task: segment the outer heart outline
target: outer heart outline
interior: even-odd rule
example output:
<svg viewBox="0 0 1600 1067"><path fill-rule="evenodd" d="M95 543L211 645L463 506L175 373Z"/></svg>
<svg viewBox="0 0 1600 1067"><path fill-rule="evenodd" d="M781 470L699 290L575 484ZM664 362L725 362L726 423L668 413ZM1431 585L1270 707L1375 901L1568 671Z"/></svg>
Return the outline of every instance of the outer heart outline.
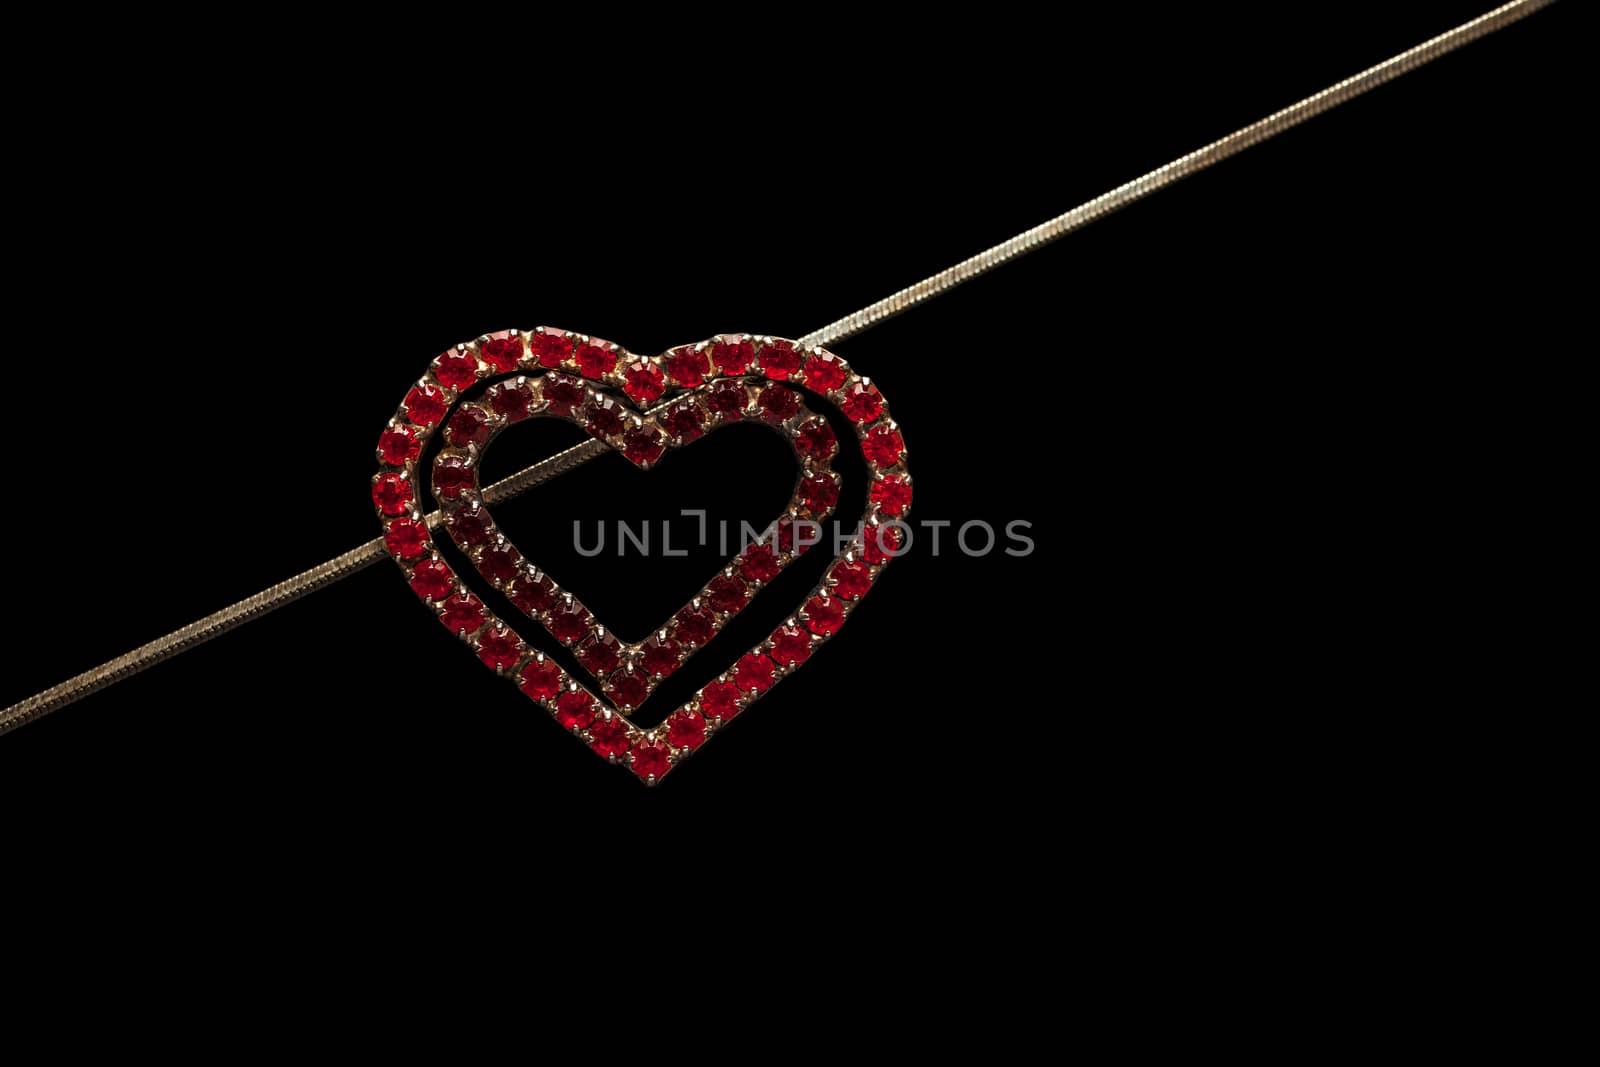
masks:
<svg viewBox="0 0 1600 1067"><path fill-rule="evenodd" d="M384 531L385 545L423 601L496 672L520 683L520 688L605 759L628 766L644 782L653 785L709 737L809 659L817 646L838 631L893 557L901 541L896 525L910 511L911 487L902 436L876 386L830 352L767 336L725 334L654 357L637 357L614 343L541 326L532 332L502 331L453 348L437 357L380 436L372 494ZM644 730L557 668L537 652L479 601L474 614L462 608L463 600L477 600L437 553L413 492L419 456L431 437L450 419L463 391L485 379L535 375L541 370L575 371L592 384L616 387L641 404L665 395L669 388L697 389L727 379L760 378L799 385L840 408L857 430L857 444L874 478L856 538L832 561L824 578L777 630L655 728ZM542 383L536 399L546 400Z"/></svg>

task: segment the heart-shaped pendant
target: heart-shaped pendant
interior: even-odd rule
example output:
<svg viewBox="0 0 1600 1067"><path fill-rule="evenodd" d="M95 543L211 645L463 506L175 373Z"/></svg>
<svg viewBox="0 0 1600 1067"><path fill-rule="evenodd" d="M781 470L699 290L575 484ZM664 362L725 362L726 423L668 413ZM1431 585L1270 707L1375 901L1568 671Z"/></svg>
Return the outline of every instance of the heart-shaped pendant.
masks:
<svg viewBox="0 0 1600 1067"><path fill-rule="evenodd" d="M654 785L684 757L809 658L816 644L835 634L904 541L898 524L910 508L911 488L902 436L877 388L833 354L777 338L726 334L655 357L638 357L596 338L543 328L487 335L439 355L380 437L372 497L385 527L385 546L407 575L412 588L491 670L508 677L597 753ZM802 467L789 505L763 538L750 545L644 642L624 645L577 600L531 563L499 532L482 498L477 472L487 446L509 426L537 416L572 420L641 468L733 421L754 421L771 427L788 439ZM832 514L839 486L830 462L839 447L829 423L807 408L795 385L838 405L857 430L857 443L874 477L860 528L795 614L654 729L640 729L627 718L660 681L707 641L808 546L803 535ZM441 426L445 438L432 466L431 489L445 515L444 528L487 581L576 655L607 700L529 645L464 585L435 550L415 492L418 457ZM462 394L483 380L493 382L476 400L462 401Z"/></svg>

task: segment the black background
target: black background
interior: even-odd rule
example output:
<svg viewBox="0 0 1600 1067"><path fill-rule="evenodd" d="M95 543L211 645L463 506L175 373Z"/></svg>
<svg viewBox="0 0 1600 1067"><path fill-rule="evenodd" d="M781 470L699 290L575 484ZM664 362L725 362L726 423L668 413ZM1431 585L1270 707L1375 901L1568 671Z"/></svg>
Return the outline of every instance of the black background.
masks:
<svg viewBox="0 0 1600 1067"><path fill-rule="evenodd" d="M895 566L836 642L653 792L585 751L427 619L389 562L0 740L0 783L58 843L115 841L295 866L356 864L391 845L424 857L451 846L558 862L574 840L611 846L641 874L682 849L739 857L811 843L823 858L870 848L886 864L930 848L1055 857L1092 839L1132 851L1209 840L1218 828L1261 820L1281 787L1311 767L1353 667L1377 650L1326 617L1375 539L1412 551L1406 509L1459 471L1425 425L1458 414L1458 374L1556 344L1570 209L1570 15L1558 7L836 348L880 383L907 434L920 520L1031 520L1038 552L1026 560L915 553ZM493 329L555 324L648 352L729 329L797 336L1480 12L1469 4L1342 6L1337 19L1293 13L1085 25L1035 55L1043 30L1020 22L882 40L818 61L779 50L630 66L622 56L511 64L412 57L423 77L345 81L332 58L296 71L293 99L247 69L181 78L154 69L73 116L19 131L33 151L10 257L25 273L10 302L13 511L4 536L12 620L0 702L22 698L375 536L367 486L376 434L435 352ZM651 477L601 462L503 510L508 528L535 558L560 552L574 515L642 518L700 505L763 520L789 483L746 438L685 453ZM620 623L664 617L715 564L712 552L662 578L637 559L556 576ZM504 470L536 453L510 436L496 447ZM61 161L86 142L105 153L94 168ZM762 602L767 625L793 605ZM199 84L224 118L197 109Z"/></svg>

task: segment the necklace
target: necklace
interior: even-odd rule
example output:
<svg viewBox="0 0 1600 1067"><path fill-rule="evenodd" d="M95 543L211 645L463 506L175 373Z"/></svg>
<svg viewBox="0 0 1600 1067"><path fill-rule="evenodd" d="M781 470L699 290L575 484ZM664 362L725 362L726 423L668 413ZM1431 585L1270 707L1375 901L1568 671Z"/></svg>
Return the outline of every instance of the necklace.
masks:
<svg viewBox="0 0 1600 1067"><path fill-rule="evenodd" d="M797 340L800 349L812 349L834 343L942 293L1216 163L1548 5L1549 0L1524 0L1503 6L1117 188L990 249ZM325 586L376 561L385 554L384 540L380 538L0 712L0 732L11 730ZM608 445L596 440L554 457L482 490L482 504L488 507L574 468L606 450ZM439 515L427 517L437 526Z"/></svg>

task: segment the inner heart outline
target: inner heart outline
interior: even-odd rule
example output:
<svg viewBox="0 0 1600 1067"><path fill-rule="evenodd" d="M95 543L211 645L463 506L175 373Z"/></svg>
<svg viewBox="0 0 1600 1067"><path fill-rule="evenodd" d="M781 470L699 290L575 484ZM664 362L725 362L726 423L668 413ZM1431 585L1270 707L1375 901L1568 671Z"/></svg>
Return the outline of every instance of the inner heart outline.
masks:
<svg viewBox="0 0 1600 1067"><path fill-rule="evenodd" d="M378 439L379 472L373 477L372 496L384 529L384 544L424 603L496 673L507 677L604 759L627 767L652 786L721 728L808 660L816 647L837 632L904 543L899 523L909 511L912 491L903 438L878 388L831 352L770 336L724 334L653 357L637 357L615 344L581 334L541 327L531 332L501 331L455 347L437 356ZM503 404L520 404L512 390L528 385L528 403L578 405L593 403L603 385L615 388L639 405L680 390L711 405L712 389L744 388L744 411L718 411L718 418L746 417L765 400L752 382L791 383L838 407L856 429L856 445L874 475L857 535L832 561L824 578L779 627L655 728L643 729L538 653L473 595L436 551L414 491L419 455L442 425L452 448L484 429L464 418L458 434L461 393L481 380L521 379L488 391ZM620 433L602 437L644 467L656 461L666 441L630 444L627 425ZM645 415L630 411L633 431L645 428ZM665 433L675 428L662 415L652 427ZM462 513L459 504L449 528L456 534ZM803 452L801 485L811 472Z"/></svg>
<svg viewBox="0 0 1600 1067"><path fill-rule="evenodd" d="M838 446L827 420L815 415L787 384L744 378L720 380L691 389L657 417L627 406L627 402L553 370L541 376L516 375L494 385L480 401L456 409L466 431L435 457L431 486L446 515L445 529L483 577L508 597L515 607L570 649L613 705L624 714L639 707L661 681L706 644L808 546L793 536L795 522L822 524L832 514L839 486L829 463ZM532 565L498 527L482 497L479 476L482 460L499 435L512 426L544 416L575 422L642 469L650 469L670 450L687 446L716 430L741 422L755 422L774 430L790 444L800 467L788 504L762 538L728 561L687 604L640 642L625 644L570 592L564 592L548 573ZM553 677L554 663L538 669Z"/></svg>

